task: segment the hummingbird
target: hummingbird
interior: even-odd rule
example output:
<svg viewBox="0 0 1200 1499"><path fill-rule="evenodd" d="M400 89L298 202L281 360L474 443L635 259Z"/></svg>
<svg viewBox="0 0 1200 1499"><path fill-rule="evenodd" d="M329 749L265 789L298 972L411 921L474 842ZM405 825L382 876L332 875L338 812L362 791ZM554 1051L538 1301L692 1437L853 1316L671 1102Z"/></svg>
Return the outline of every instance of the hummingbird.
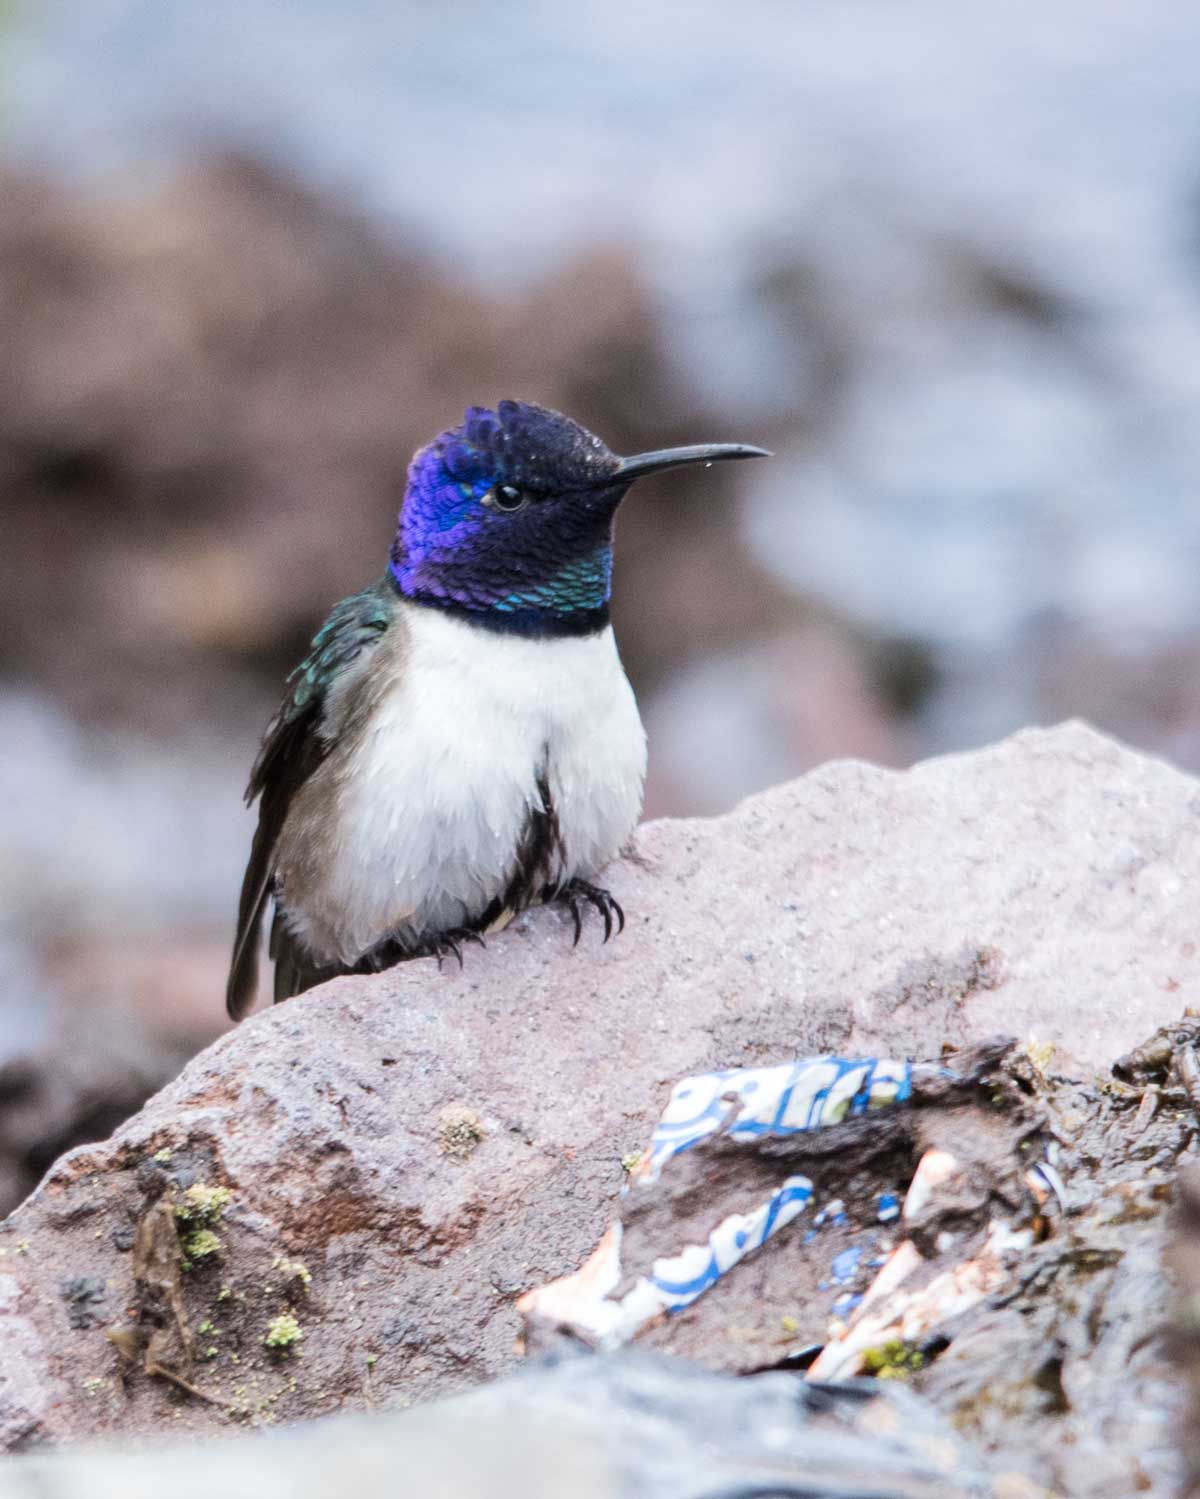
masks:
<svg viewBox="0 0 1200 1499"><path fill-rule="evenodd" d="M493 409L476 406L412 457L386 573L380 580L334 606L293 675L252 770L245 799L260 809L241 892L227 992L228 1013L239 1020L255 1000L263 915L273 905L269 944L276 1002L338 975L370 972L422 956L462 958L462 943L481 941L535 903L563 902L579 942L582 910L594 908L608 937L625 923L620 905L594 878L627 841L640 816L647 740L616 646L609 613L615 514L635 480L679 466L771 455L750 444L702 444L617 457L600 439L561 412L506 399Z"/></svg>

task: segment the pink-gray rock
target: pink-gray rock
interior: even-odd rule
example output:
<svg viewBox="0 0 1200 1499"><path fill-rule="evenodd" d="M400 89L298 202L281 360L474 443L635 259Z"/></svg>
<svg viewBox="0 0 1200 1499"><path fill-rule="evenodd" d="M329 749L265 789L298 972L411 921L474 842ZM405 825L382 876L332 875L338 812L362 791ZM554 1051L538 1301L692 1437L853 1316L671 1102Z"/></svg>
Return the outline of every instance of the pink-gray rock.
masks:
<svg viewBox="0 0 1200 1499"><path fill-rule="evenodd" d="M467 958L464 970L421 962L372 978L340 980L252 1020L211 1047L106 1143L67 1154L0 1234L0 1431L10 1448L98 1432L200 1430L242 1416L286 1419L446 1393L508 1368L518 1359L516 1296L581 1264L610 1216L625 1154L641 1146L675 1078L708 1065L767 1062L830 1049L924 1056L1001 1031L1058 1044L1061 1065L1099 1069L1200 996L1193 892L1200 869L1200 800L1194 780L1074 724L894 774L855 763L832 764L711 821L649 823L608 877L629 918L625 934L603 947L593 926L572 950L569 921L554 910L535 912ZM198 1351L191 1366L169 1351L160 1361L222 1405L201 1400L119 1357L104 1328L136 1325L148 1302L133 1284L134 1226L150 1203L195 1185L228 1187L230 1200L182 1276L183 1305Z"/></svg>

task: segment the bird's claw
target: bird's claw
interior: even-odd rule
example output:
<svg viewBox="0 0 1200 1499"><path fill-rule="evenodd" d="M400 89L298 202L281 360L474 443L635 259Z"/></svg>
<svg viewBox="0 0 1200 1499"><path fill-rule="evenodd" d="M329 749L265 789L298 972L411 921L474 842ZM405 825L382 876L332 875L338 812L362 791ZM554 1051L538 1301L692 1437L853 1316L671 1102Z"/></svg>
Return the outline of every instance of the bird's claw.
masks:
<svg viewBox="0 0 1200 1499"><path fill-rule="evenodd" d="M581 908L583 904L591 905L600 915L604 923L604 943L613 935L614 919L618 934L624 930L625 918L621 904L606 890L585 881L576 879L571 881L558 892L557 898L567 906L572 918L574 930L573 944L577 946L582 934L582 923Z"/></svg>
<svg viewBox="0 0 1200 1499"><path fill-rule="evenodd" d="M478 931L467 928L456 928L440 934L430 942L428 955L435 957L440 972L447 954L457 959L460 970L464 967L462 944L471 942L483 947L487 947L483 937Z"/></svg>

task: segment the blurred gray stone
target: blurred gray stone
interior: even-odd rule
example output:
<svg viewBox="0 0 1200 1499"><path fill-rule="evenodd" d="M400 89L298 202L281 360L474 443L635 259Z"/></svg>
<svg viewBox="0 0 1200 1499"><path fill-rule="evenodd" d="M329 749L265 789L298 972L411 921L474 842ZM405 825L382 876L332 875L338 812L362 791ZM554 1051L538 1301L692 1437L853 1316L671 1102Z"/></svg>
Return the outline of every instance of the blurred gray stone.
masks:
<svg viewBox="0 0 1200 1499"><path fill-rule="evenodd" d="M410 1413L340 1419L210 1446L201 1457L177 1449L151 1453L86 1453L19 1460L0 1469L0 1499L158 1499L165 1490L178 1499L332 1499L350 1492L367 1499L402 1493L458 1499L744 1499L755 1495L821 1499L957 1499L1000 1494L946 1424L909 1392L864 1384L826 1390L784 1373L741 1379L711 1373L683 1362L627 1353L613 1358L577 1356L547 1362L468 1395ZM1014 1499L1034 1490L1011 1486L1002 1491Z"/></svg>

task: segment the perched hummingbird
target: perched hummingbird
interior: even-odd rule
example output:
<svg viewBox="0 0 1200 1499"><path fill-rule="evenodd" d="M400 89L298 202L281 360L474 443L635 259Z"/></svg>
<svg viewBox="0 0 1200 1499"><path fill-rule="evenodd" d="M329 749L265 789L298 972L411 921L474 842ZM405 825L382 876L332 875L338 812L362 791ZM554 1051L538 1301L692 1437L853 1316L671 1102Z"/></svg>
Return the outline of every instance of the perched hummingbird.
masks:
<svg viewBox="0 0 1200 1499"><path fill-rule="evenodd" d="M259 799L259 817L241 893L227 995L230 1016L243 1017L255 996L261 923L269 896L274 907L270 941L276 1001L339 974L374 971L405 959L449 953L502 927L532 904L561 899L572 912L578 941L582 904L598 909L607 935L624 917L615 899L591 880L619 851L639 817L646 760L645 733L615 645L609 614L614 516L634 479L679 465L768 455L760 448L732 443L682 447L620 458L574 420L537 405L502 400L494 410L476 407L412 458L387 572L380 581L336 605L295 673L251 773L246 800Z"/></svg>

